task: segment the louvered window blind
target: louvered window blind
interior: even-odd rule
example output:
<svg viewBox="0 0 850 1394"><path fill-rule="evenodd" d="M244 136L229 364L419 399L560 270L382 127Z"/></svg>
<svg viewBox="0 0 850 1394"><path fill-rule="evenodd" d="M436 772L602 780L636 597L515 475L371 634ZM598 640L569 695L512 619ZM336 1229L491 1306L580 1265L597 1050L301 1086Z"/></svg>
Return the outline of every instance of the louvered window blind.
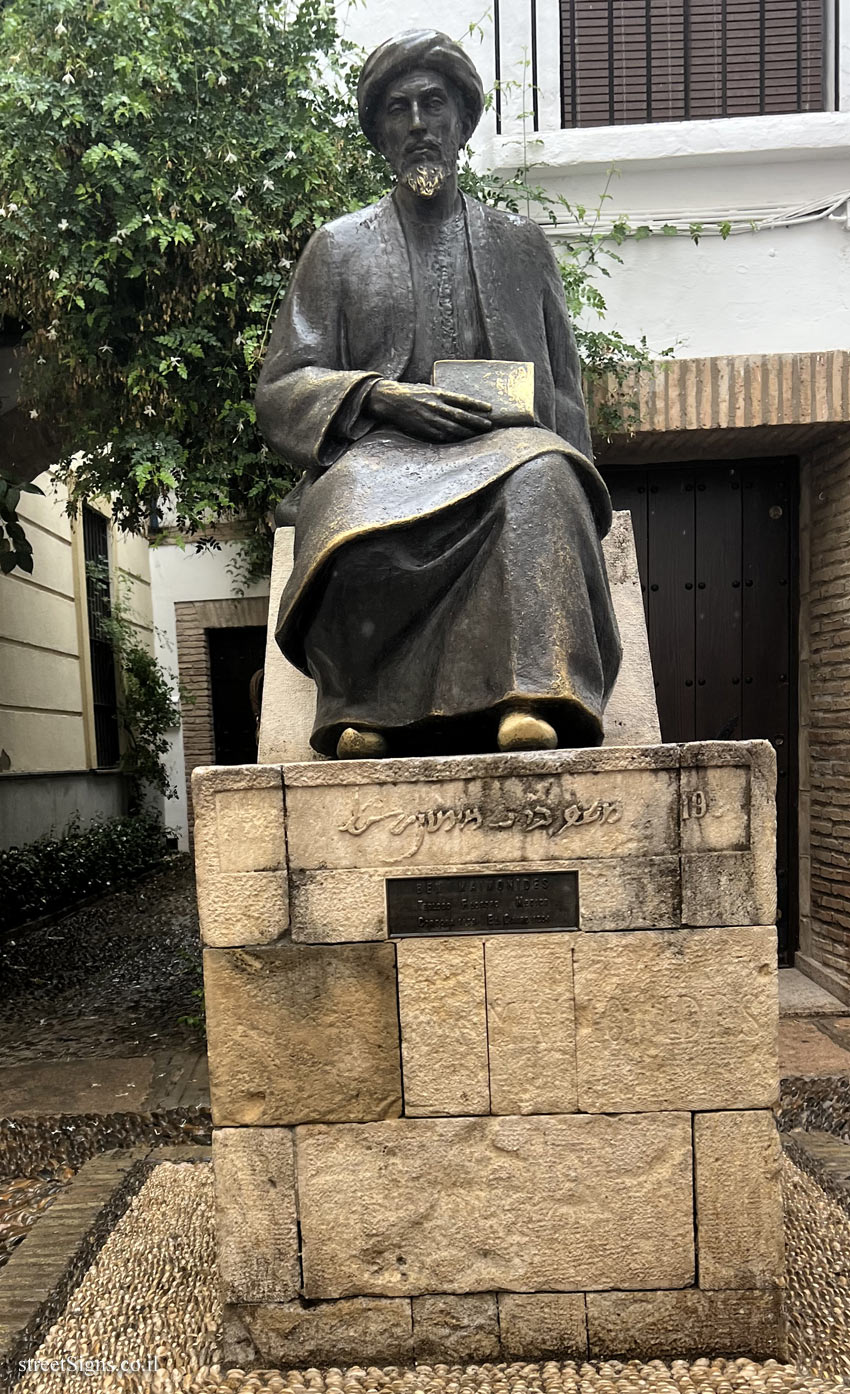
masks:
<svg viewBox="0 0 850 1394"><path fill-rule="evenodd" d="M577 127L812 111L824 108L824 0L560 0L561 14L563 94L563 125Z"/></svg>

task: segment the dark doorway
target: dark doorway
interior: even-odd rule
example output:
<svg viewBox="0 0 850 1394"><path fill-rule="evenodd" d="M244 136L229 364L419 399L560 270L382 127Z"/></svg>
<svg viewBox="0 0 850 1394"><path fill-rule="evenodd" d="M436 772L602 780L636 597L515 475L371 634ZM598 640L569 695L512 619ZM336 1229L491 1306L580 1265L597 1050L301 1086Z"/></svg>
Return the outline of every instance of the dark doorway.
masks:
<svg viewBox="0 0 850 1394"><path fill-rule="evenodd" d="M264 664L266 630L264 626L243 626L239 627L209 629L205 631L208 645L212 699L215 764L255 764L257 755L256 724L250 697L251 678Z"/></svg>
<svg viewBox="0 0 850 1394"><path fill-rule="evenodd" d="M752 461L661 465L643 469L605 467L614 506L632 513L663 741L768 739L775 746L778 766L777 825L778 918L780 961L791 963L797 940L797 706L796 570L798 467L794 459L765 459Z"/></svg>

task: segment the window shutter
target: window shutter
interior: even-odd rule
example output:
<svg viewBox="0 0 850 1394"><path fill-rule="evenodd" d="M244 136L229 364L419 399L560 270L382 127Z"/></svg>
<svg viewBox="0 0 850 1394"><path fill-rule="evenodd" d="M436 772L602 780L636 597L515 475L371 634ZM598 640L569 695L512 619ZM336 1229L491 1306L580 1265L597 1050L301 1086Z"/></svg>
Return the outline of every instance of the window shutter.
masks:
<svg viewBox="0 0 850 1394"><path fill-rule="evenodd" d="M792 112L823 109L824 0L561 0L563 125L588 126Z"/></svg>

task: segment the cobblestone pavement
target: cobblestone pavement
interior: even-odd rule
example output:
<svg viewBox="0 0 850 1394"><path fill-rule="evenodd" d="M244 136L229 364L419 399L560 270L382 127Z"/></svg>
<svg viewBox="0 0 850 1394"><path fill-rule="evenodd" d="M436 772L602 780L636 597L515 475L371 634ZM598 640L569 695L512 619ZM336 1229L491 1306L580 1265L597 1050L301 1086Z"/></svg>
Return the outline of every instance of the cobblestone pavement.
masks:
<svg viewBox="0 0 850 1394"><path fill-rule="evenodd" d="M203 1043L197 1028L180 1022L181 1017L199 1015L200 950L192 868L187 856L171 858L166 868L56 922L32 930L18 931L0 943L0 1029L4 1067L42 1061L147 1056L166 1049L200 1049Z"/></svg>
<svg viewBox="0 0 850 1394"><path fill-rule="evenodd" d="M214 1214L210 1166L161 1164L134 1199L34 1356L48 1367L23 1376L16 1394L82 1394L91 1389L91 1377L60 1367L63 1355L136 1362L135 1371L114 1375L102 1388L127 1394L303 1394L541 1394L775 1394L822 1394L841 1390L848 1371L850 1295L845 1284L850 1243L850 1220L786 1159L783 1163L788 1236L788 1315L791 1364L715 1358L711 1351L698 1360L563 1363L395 1368L221 1372L217 1331L221 1313L214 1259Z"/></svg>

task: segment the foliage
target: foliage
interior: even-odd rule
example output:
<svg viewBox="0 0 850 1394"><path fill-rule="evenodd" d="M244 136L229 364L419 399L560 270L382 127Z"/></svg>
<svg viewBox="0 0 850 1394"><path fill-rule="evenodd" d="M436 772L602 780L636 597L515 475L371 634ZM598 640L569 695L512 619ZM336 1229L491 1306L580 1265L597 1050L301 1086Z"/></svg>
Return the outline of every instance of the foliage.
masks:
<svg viewBox="0 0 850 1394"><path fill-rule="evenodd" d="M145 786L149 786L168 798L175 797L177 790L169 784L164 758L169 748L168 733L181 725L180 705L174 699L170 678L153 654L140 642L126 588L110 598L108 570L103 563L90 563L88 569L90 582L101 589L107 612L96 619L100 635L111 644L120 670L119 717L126 739L119 765L131 780L131 806L141 807ZM179 683L180 700L190 700L183 686Z"/></svg>
<svg viewBox="0 0 850 1394"><path fill-rule="evenodd" d="M355 50L340 37L330 0L11 0L0 13L0 310L29 324L24 353L24 407L50 416L68 454L60 469L74 502L97 494L111 498L118 523L140 532L167 497L174 497L177 527L193 535L222 513L246 515L262 532L270 509L291 483L291 471L265 449L255 426L253 395L259 363L291 266L315 226L382 193L382 165L360 136L350 92ZM72 463L71 450L87 452Z"/></svg>
<svg viewBox="0 0 850 1394"><path fill-rule="evenodd" d="M42 495L43 491L36 485L18 481L0 469L0 574L10 574L16 567L27 573L33 572L33 558L32 547L18 518L17 509L21 493Z"/></svg>
<svg viewBox="0 0 850 1394"><path fill-rule="evenodd" d="M192 1028L202 1036L205 1034L205 995L203 981L203 963L198 955L192 955L182 952L180 956L197 979L197 985L191 989L191 995L196 999L198 1006L197 1011L177 1017L177 1023Z"/></svg>
<svg viewBox="0 0 850 1394"><path fill-rule="evenodd" d="M252 529L239 570L243 584L268 568L271 508L294 481L292 468L268 452L257 431L253 399L261 357L292 266L311 232L328 219L372 201L385 190L389 173L359 132L352 88L362 54L341 36L332 0L10 0L0 11L0 311L25 322L22 407L48 416L66 454L57 472L69 489L70 508L88 496L109 497L118 524L141 532L170 505L168 519L201 546L213 545L209 527L218 516L241 516ZM600 285L618 240L631 234L624 221L603 237L591 217L531 186L533 145L527 142L523 167L510 181L464 169L463 186L489 202L544 216L571 215L577 230L565 246L564 281L571 310L605 315ZM646 345L579 323L578 345L591 376L613 375L620 382L650 359ZM612 407L603 429L622 429L629 418Z"/></svg>
<svg viewBox="0 0 850 1394"><path fill-rule="evenodd" d="M100 821L82 829L78 818L74 819L60 838L41 838L24 846L0 850L0 929L6 930L44 915L64 910L83 899L100 894L156 866L167 853L165 831L159 820L149 815Z"/></svg>

